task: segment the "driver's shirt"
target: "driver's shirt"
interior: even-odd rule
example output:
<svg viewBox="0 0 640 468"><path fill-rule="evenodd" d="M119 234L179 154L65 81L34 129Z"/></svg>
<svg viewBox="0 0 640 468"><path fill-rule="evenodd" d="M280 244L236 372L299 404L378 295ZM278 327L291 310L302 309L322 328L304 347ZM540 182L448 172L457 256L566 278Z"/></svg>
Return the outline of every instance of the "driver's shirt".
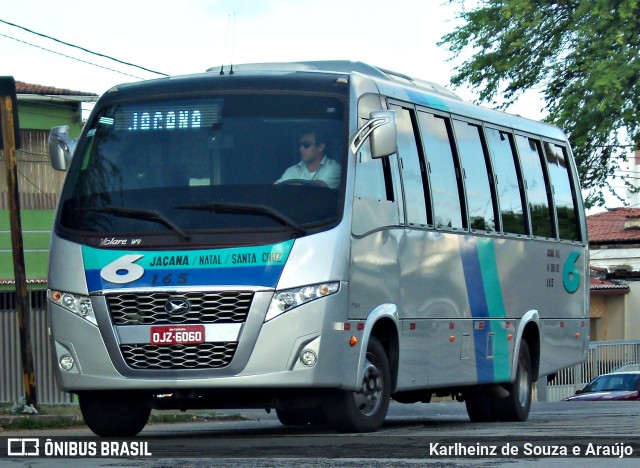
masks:
<svg viewBox="0 0 640 468"><path fill-rule="evenodd" d="M324 156L317 171L313 172L309 171L305 163L301 161L298 163L286 169L282 176L275 182L278 183L290 180L298 179L312 181L317 180L325 182L329 188L334 189L338 188L340 181L340 177L341 169L339 164L333 160Z"/></svg>

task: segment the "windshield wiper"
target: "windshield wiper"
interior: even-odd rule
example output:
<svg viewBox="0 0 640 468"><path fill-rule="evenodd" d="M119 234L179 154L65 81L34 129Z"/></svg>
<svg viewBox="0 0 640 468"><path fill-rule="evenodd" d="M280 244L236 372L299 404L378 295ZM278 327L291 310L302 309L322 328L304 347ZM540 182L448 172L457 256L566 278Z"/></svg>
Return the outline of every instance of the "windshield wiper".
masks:
<svg viewBox="0 0 640 468"><path fill-rule="evenodd" d="M190 237L187 233L168 218L160 213L155 211L123 208L110 206L105 207L100 207L80 208L79 211L87 211L108 213L118 216L130 218L146 220L156 222L170 228L182 237L186 241L190 240Z"/></svg>
<svg viewBox="0 0 640 468"><path fill-rule="evenodd" d="M274 219L285 225L290 227L303 236L306 234L306 229L288 216L281 212L273 208L266 205L256 204L222 203L213 202L211 203L173 206L174 209L187 209L194 210L211 211L219 213L229 213L250 214L265 215Z"/></svg>

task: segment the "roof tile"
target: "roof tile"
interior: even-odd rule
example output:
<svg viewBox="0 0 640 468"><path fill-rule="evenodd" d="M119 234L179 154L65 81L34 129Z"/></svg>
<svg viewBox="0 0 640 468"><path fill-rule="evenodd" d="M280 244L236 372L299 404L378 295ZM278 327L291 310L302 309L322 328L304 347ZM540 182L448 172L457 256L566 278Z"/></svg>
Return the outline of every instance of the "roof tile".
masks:
<svg viewBox="0 0 640 468"><path fill-rule="evenodd" d="M52 86L47 86L16 81L16 94L23 94L46 95L76 96L97 96L97 93L78 91L74 90L57 88Z"/></svg>
<svg viewBox="0 0 640 468"><path fill-rule="evenodd" d="M628 284L623 282L617 282L602 280L596 278L590 277L590 289L592 293L598 292L602 293L617 294L623 295L629 293L630 289Z"/></svg>
<svg viewBox="0 0 640 468"><path fill-rule="evenodd" d="M636 220L640 225L640 208L619 208L592 215L587 217L588 233L590 243L595 243L600 244L604 243L625 242L640 242L640 228L629 228L625 229L625 223L630 220Z"/></svg>

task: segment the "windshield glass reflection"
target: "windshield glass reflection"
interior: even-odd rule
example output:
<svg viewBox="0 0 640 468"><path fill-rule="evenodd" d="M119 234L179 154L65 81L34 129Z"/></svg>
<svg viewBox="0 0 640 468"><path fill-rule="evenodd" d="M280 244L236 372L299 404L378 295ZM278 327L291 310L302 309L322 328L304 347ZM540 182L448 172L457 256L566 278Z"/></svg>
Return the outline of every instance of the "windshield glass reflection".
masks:
<svg viewBox="0 0 640 468"><path fill-rule="evenodd" d="M92 121L83 144L77 148L61 200L60 224L66 231L87 234L175 236L187 241L193 233L277 231L296 237L335 222L341 215L340 203L343 183L344 110L340 100L329 97L276 95L229 96L119 104L103 109Z"/></svg>

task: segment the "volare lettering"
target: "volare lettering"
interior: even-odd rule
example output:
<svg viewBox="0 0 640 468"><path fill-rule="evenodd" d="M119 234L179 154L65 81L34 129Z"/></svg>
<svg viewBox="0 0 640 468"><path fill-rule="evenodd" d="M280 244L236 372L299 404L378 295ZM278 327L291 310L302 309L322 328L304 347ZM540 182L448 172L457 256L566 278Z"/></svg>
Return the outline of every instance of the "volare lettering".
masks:
<svg viewBox="0 0 640 468"><path fill-rule="evenodd" d="M100 242L101 247L102 246L117 245L128 245L128 239L107 238L103 238Z"/></svg>
<svg viewBox="0 0 640 468"><path fill-rule="evenodd" d="M162 266L162 267L171 266L189 266L189 259L186 255L184 256L158 256L154 257L152 261L149 265L153 267Z"/></svg>

